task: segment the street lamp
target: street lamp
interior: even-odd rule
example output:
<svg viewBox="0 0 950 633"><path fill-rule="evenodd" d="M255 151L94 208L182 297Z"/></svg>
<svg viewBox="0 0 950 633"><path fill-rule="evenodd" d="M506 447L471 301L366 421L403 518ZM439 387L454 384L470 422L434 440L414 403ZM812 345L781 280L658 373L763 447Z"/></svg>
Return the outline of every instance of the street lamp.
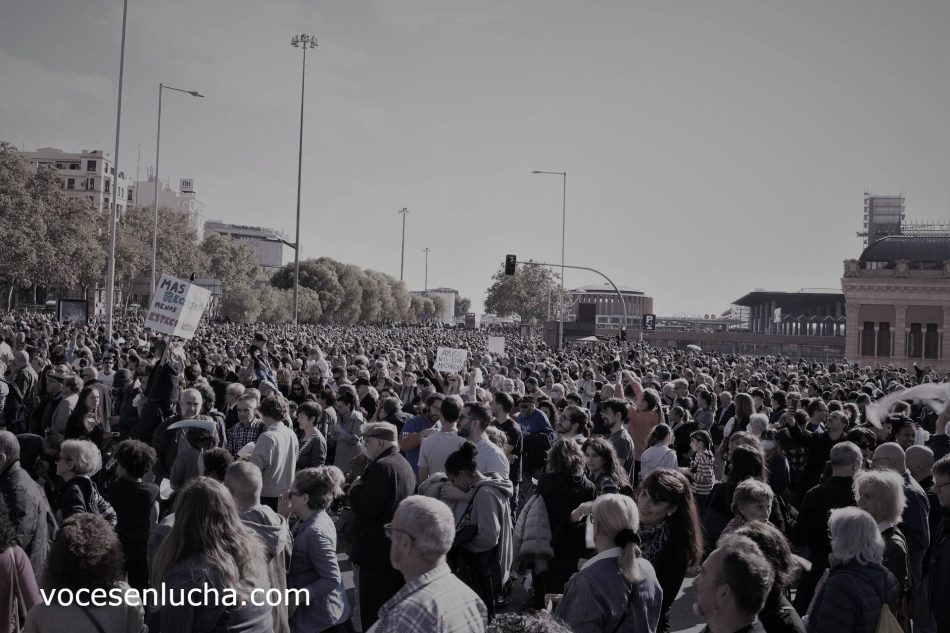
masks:
<svg viewBox="0 0 950 633"><path fill-rule="evenodd" d="M151 275L151 290L150 301L154 299L155 290L157 281L156 273L157 249L158 212L159 170L161 128L162 94L163 90L167 89L184 93L189 94L194 97L204 98L204 96L196 91L185 90L168 86L160 83L159 91L158 110L158 119L156 149L156 159L154 179L155 187L153 202L153 229Z"/></svg>
<svg viewBox="0 0 950 633"><path fill-rule="evenodd" d="M430 248L426 247L423 250L425 254L425 276L424 293L427 293L428 289L428 258L429 252L431 252Z"/></svg>
<svg viewBox="0 0 950 633"><path fill-rule="evenodd" d="M300 239L300 216L302 169L302 154L303 136L306 54L308 48L316 48L317 40L315 36L303 34L292 38L291 45L295 47L301 47L303 60L302 73L299 141L298 160L298 175L296 217L296 237L295 242L299 247ZM299 265L299 248L295 248L293 303L293 324L298 325Z"/></svg>
<svg viewBox="0 0 950 633"><path fill-rule="evenodd" d="M400 277L400 281L403 281L404 263L405 235L406 217L410 212L406 207L396 212L402 216L402 243L401 254Z"/></svg>
<svg viewBox="0 0 950 633"><path fill-rule="evenodd" d="M565 263L566 220L566 184L567 172L549 171L534 170L531 174L561 175L563 180L562 199L562 241L560 286L561 294L558 304L559 330L558 341L558 348L563 347L564 318L563 311L564 285Z"/></svg>
<svg viewBox="0 0 950 633"><path fill-rule="evenodd" d="M115 258L117 223L117 196L115 195L118 190L120 133L122 97L123 91L124 63L128 0L124 0L123 7L122 34L121 40L117 106L115 150L113 161L113 168L114 172L112 180L113 185L112 204L110 215L109 253L107 270L106 295L106 346L111 348L113 329L114 290L115 282Z"/></svg>

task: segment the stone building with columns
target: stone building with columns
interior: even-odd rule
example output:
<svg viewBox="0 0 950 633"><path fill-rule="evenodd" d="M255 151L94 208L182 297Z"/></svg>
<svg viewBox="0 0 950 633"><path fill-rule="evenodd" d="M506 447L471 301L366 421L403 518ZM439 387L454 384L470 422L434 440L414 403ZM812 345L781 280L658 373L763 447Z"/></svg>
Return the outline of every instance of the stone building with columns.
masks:
<svg viewBox="0 0 950 633"><path fill-rule="evenodd" d="M845 352L848 359L863 365L891 364L909 369L914 362L922 366L931 366L942 372L950 371L950 253L950 235L898 235L888 235L869 244L858 259L845 260L842 290L845 298L846 326Z"/></svg>

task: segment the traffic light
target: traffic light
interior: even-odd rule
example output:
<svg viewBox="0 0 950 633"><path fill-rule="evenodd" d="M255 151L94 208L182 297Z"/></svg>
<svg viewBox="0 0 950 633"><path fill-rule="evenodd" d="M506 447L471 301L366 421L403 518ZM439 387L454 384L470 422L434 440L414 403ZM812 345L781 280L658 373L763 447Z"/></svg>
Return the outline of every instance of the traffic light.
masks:
<svg viewBox="0 0 950 633"><path fill-rule="evenodd" d="M505 275L511 276L515 275L515 271L517 262L517 258L516 255L510 254L506 255L505 266Z"/></svg>

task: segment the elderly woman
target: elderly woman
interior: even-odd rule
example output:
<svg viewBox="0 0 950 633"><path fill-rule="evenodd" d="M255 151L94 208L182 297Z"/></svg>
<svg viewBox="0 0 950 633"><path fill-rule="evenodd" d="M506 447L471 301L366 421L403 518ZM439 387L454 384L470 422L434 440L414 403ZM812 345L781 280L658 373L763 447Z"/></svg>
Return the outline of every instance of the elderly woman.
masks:
<svg viewBox="0 0 950 633"><path fill-rule="evenodd" d="M120 542L112 527L100 517L87 513L78 513L63 521L50 550L41 587L54 595L64 596L81 589L88 591L118 589L125 591L131 588L123 582L125 573ZM147 630L144 624L144 612L141 604L123 601L116 605L80 607L71 599L67 605L55 599L48 603L41 601L28 612L24 631L28 633L42 633L56 631L69 631L73 633L100 633L104 631L143 632ZM59 594L59 590L67 590L67 594Z"/></svg>
<svg viewBox="0 0 950 633"><path fill-rule="evenodd" d="M62 443L56 465L56 474L63 480L57 490L53 505L58 520L62 521L76 513L89 512L101 516L115 528L118 519L113 508L103 497L91 477L101 470L102 462L99 448L89 440L67 440Z"/></svg>
<svg viewBox="0 0 950 633"><path fill-rule="evenodd" d="M854 478L853 488L857 505L871 515L877 523L884 543L883 564L897 579L902 600L901 608L894 614L903 622L910 614L903 604L903 599L910 589L911 576L908 572L909 558L906 538L898 526L906 503L906 498L903 491L903 478L897 473L890 470L871 470L858 472Z"/></svg>
<svg viewBox="0 0 950 633"><path fill-rule="evenodd" d="M656 633L660 615L663 594L652 565L641 557L637 532L639 525L639 515L636 504L629 497L616 494L606 494L597 498L592 509L593 538L597 554L585 563L579 572L573 575L557 608L556 615L567 623L575 633L597 633L621 630Z"/></svg>
<svg viewBox="0 0 950 633"><path fill-rule="evenodd" d="M832 552L830 559L831 565L827 578L819 587L809 609L806 625L807 633L824 633L830 631L848 631L856 633L875 633L883 606L887 605L893 613L899 602L900 589L897 579L883 565L884 543L874 518L859 507L836 508L830 512L829 524Z"/></svg>
<svg viewBox="0 0 950 633"><path fill-rule="evenodd" d="M325 632L346 633L353 630L350 624L351 611L337 558L337 535L335 527L326 510L335 499L342 495L343 473L333 465L301 470L297 473L288 496L291 511L299 520L294 529L294 547L289 572L289 587L307 591L307 599L298 599L299 604L291 618L291 627L294 632Z"/></svg>
<svg viewBox="0 0 950 633"><path fill-rule="evenodd" d="M471 442L466 441L459 449L449 455L445 463L445 471L452 485L468 495L468 501L459 521L454 546L457 553L453 561L456 575L473 589L485 603L490 617L494 616L495 600L502 596L502 589L508 578L508 571L513 561L512 540L512 520L510 510L510 501L514 490L512 484L505 475L494 472L483 474L478 470L477 461L478 448Z"/></svg>

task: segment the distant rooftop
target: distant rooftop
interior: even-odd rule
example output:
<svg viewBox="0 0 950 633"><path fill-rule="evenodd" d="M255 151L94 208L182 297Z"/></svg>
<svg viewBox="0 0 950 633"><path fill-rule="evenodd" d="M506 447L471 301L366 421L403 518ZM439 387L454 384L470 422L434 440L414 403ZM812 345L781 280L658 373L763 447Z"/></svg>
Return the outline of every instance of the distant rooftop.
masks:
<svg viewBox="0 0 950 633"><path fill-rule="evenodd" d="M895 235L881 238L865 248L860 257L859 263L863 266L869 262L878 262L893 263L901 259L907 260L912 263L921 262L940 264L950 259L950 236L917 236Z"/></svg>
<svg viewBox="0 0 950 633"><path fill-rule="evenodd" d="M591 285L575 288L570 290L571 293L614 293L615 291L611 285L606 283L601 285ZM621 294L645 295L643 291L620 285L617 287Z"/></svg>

